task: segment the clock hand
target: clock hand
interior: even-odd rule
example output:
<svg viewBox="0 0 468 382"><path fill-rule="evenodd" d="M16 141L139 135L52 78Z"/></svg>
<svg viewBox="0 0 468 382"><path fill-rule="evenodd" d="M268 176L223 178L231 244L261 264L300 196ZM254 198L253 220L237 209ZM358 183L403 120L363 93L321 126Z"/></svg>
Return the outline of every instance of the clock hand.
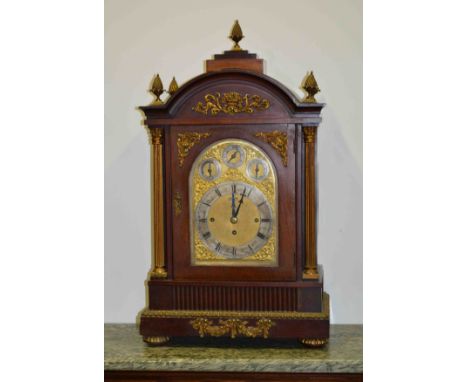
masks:
<svg viewBox="0 0 468 382"><path fill-rule="evenodd" d="M256 179L258 179L259 166L258 163L256 165L255 172L256 176L255 174Z"/></svg>
<svg viewBox="0 0 468 382"><path fill-rule="evenodd" d="M234 215L234 217L237 217L238 214L241 206L243 202L243 199L245 195L246 189L246 187L245 187L241 196L241 200L240 198L239 204L236 211Z"/></svg>
<svg viewBox="0 0 468 382"><path fill-rule="evenodd" d="M231 218L235 217L235 193L233 188L232 192L231 203Z"/></svg>
<svg viewBox="0 0 468 382"><path fill-rule="evenodd" d="M238 152L239 151L235 151L231 156L229 160L228 159L228 163L230 162L237 156Z"/></svg>
<svg viewBox="0 0 468 382"><path fill-rule="evenodd" d="M209 176L210 178L212 174L211 163L210 161L209 163L208 170Z"/></svg>

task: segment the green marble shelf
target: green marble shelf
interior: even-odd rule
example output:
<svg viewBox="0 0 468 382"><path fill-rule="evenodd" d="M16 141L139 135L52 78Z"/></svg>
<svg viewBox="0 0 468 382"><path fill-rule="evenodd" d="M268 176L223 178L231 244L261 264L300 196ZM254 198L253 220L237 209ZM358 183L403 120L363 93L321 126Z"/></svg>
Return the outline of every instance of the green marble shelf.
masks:
<svg viewBox="0 0 468 382"><path fill-rule="evenodd" d="M362 355L362 325L331 325L329 344L321 349L312 349L303 346L296 341L279 341L241 338L233 340L228 338L173 338L167 346L155 347L149 347L143 342L135 324L105 324L105 370L185 371L210 372L276 372L299 373L362 373L363 368Z"/></svg>

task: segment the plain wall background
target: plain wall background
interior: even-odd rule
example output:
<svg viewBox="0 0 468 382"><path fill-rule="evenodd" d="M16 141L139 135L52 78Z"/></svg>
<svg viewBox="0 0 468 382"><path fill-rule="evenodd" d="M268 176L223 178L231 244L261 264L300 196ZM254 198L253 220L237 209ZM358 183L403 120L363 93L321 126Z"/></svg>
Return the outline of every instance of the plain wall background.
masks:
<svg viewBox="0 0 468 382"><path fill-rule="evenodd" d="M302 98L303 94L299 87L307 71L313 70L321 91L316 97L318 101L327 103L318 135L318 258L325 270L325 290L331 295L332 323L362 323L362 4L360 0L235 1L231 2L201 0L195 1L105 0L105 322L135 322L136 315L145 305L144 281L151 265L150 228L150 163L148 134L141 124L142 116L135 107L151 103L152 97L146 91L154 74L159 72L166 88L174 74L180 85L204 71L203 62L214 54L230 49L232 45L227 37L235 19L239 20L245 37L239 45L265 60L265 73L281 82Z"/></svg>

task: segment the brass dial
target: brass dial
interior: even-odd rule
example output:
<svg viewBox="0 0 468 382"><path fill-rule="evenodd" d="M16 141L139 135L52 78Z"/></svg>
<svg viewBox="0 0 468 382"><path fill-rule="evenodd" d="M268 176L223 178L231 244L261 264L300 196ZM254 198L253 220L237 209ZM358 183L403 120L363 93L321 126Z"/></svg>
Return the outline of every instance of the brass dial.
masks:
<svg viewBox="0 0 468 382"><path fill-rule="evenodd" d="M196 212L198 233L209 249L226 258L238 259L253 255L261 249L268 241L272 232L272 216L271 207L262 192L256 187L240 182L225 182L211 188L203 197L197 207Z"/></svg>
<svg viewBox="0 0 468 382"><path fill-rule="evenodd" d="M228 139L213 143L204 150L193 163L190 175L191 264L201 265L276 266L278 261L277 215L277 184L276 171L270 158L258 147L249 142L238 139Z"/></svg>

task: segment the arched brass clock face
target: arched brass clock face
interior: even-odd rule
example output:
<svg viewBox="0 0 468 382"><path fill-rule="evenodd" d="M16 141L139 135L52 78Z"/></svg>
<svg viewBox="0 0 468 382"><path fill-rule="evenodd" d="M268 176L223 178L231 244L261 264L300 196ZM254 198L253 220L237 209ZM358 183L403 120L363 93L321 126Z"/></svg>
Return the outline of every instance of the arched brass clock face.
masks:
<svg viewBox="0 0 468 382"><path fill-rule="evenodd" d="M276 266L278 264L277 211L277 184L276 171L270 158L258 147L246 141L237 139L230 139L217 142L206 148L194 162L190 176L191 258L194 265Z"/></svg>

